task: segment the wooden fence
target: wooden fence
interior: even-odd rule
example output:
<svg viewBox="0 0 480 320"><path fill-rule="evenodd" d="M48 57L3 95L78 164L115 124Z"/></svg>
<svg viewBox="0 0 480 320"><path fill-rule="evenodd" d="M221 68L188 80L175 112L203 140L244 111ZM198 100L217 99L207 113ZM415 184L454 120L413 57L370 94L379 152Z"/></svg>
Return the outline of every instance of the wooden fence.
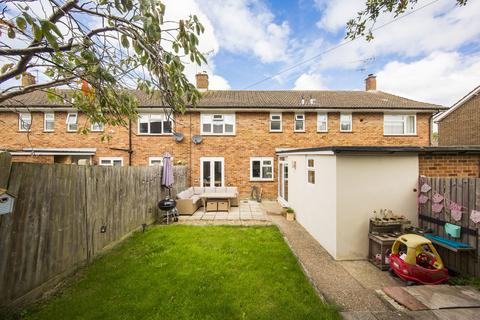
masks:
<svg viewBox="0 0 480 320"><path fill-rule="evenodd" d="M478 233L479 233L480 223L473 222L470 218L472 210L480 210L480 178L440 178L420 177L419 182L420 187L426 183L432 188L427 192L420 193L426 195L429 199L423 204L419 203L419 221L420 227L425 228L432 229L436 235L459 242L468 243L474 250L462 252L455 252L438 245L436 247L445 263L448 268L461 273L478 277L480 276L479 251L480 242ZM461 238L457 239L452 238L446 234L444 226L446 222L456 225L461 226ZM462 213L461 220L455 221L452 217L449 207L451 202L457 203L462 206ZM441 201L443 207L442 211L438 213L432 211L433 197L437 193L445 198Z"/></svg>
<svg viewBox="0 0 480 320"><path fill-rule="evenodd" d="M161 167L111 167L50 164L12 163L9 176L4 172L10 168L9 154L0 153L0 186L6 185L5 180L8 176L8 191L18 196L13 214L0 215L0 306L13 306L31 301L72 273L80 266L87 264L104 249L122 239L131 232L146 224L152 223L158 213L157 202L165 196L165 189L161 187ZM186 188L186 166L174 166L175 185L172 189L172 196Z"/></svg>

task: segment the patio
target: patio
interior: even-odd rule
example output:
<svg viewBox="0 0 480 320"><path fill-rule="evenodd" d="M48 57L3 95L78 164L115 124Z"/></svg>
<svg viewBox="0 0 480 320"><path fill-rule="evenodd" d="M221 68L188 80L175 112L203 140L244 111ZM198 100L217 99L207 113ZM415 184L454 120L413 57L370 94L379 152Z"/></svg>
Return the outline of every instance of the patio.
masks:
<svg viewBox="0 0 480 320"><path fill-rule="evenodd" d="M266 223L270 221L262 204L251 200L241 200L238 207L231 207L229 211L218 211L204 212L204 208L200 207L192 216L180 216L180 222L191 222L198 221L213 222L217 221L248 222L259 222Z"/></svg>

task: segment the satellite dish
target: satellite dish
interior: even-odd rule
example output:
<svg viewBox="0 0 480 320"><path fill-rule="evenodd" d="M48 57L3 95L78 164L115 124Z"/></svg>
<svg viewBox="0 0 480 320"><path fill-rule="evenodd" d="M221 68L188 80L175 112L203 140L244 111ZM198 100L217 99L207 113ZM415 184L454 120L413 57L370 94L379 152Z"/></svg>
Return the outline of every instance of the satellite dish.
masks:
<svg viewBox="0 0 480 320"><path fill-rule="evenodd" d="M176 132L172 134L174 135L174 137L176 141L176 142L180 142L184 139L184 135L182 133Z"/></svg>
<svg viewBox="0 0 480 320"><path fill-rule="evenodd" d="M192 139L193 143L197 144L201 143L203 138L201 138L203 137L199 135L196 135L192 136Z"/></svg>

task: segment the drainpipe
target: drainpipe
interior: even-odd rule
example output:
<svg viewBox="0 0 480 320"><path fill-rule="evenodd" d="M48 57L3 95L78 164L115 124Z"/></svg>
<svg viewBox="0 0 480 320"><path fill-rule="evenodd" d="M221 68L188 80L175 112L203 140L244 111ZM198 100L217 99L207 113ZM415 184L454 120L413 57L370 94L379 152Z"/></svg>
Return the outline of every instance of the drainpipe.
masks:
<svg viewBox="0 0 480 320"><path fill-rule="evenodd" d="M129 141L128 152L128 156L129 166L132 166L132 152L133 154L132 145L132 122L130 118L129 120L129 125L128 129L129 133Z"/></svg>

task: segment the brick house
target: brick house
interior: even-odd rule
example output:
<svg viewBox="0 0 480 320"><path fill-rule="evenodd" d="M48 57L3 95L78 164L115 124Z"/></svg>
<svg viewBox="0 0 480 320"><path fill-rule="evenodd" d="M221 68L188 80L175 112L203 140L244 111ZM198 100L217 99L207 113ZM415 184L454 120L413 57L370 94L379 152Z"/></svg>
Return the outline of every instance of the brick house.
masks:
<svg viewBox="0 0 480 320"><path fill-rule="evenodd" d="M439 141L439 145L443 146L456 145L473 145L480 146L480 86L477 87L461 99L445 112L436 117L435 122L438 123Z"/></svg>
<svg viewBox="0 0 480 320"><path fill-rule="evenodd" d="M0 108L0 149L10 150L15 161L25 161L109 165L154 165L160 162L164 152L170 152L175 163L188 165L190 185L238 186L242 196L247 196L254 185L262 188L264 198L276 198L280 191L278 176L285 177L287 169L277 158L276 151L291 148L302 148L326 146L430 146L432 116L445 108L440 106L411 100L376 90L376 78L371 75L366 78L366 91L238 91L234 90L220 91L208 90L208 75L197 74L197 86L204 94L197 107L188 109L186 113L169 116L164 107L155 99L140 92L134 92L139 102L140 119L129 127L104 127L100 124L91 124L67 103L51 103L42 92L31 93L6 102ZM92 131L84 136L76 132L85 125ZM111 140L101 142L101 135L110 134Z"/></svg>

